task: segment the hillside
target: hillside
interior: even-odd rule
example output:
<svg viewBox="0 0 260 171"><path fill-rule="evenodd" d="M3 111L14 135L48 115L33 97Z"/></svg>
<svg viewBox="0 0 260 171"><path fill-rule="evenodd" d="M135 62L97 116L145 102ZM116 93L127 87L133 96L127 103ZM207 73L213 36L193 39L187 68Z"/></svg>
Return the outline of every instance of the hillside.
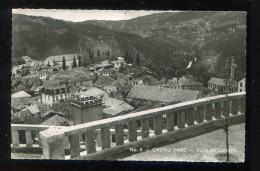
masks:
<svg viewBox="0 0 260 171"><path fill-rule="evenodd" d="M238 78L245 74L245 50L246 44L245 40L246 34L246 17L245 13L237 12L185 12L169 13L171 12L154 14L123 21L88 21L76 23L62 21L44 17L37 17L21 15L13 15L13 46L12 50L13 62L25 55L31 56L32 58L42 60L48 56L70 53L76 53L84 40L83 46L94 54L99 50L101 55L100 58L107 58L105 52L110 50L110 57L117 56L123 56L127 51L133 58L138 52L141 57L141 64L149 67L157 72L161 76L168 76L192 73L197 78L204 83L210 76L228 77L229 73L228 69L225 65L226 58L233 55L238 66L234 77ZM193 61L191 68L185 69L188 65L189 61ZM86 53L85 61L89 60L88 53ZM201 79L201 75L205 76Z"/></svg>

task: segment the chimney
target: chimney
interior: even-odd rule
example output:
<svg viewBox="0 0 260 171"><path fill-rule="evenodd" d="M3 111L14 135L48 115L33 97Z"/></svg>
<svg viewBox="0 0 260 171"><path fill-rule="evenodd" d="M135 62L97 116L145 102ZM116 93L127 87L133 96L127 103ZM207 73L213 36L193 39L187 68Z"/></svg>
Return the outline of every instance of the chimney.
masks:
<svg viewBox="0 0 260 171"><path fill-rule="evenodd" d="M84 97L75 97L71 102L74 125L90 122L98 120L100 120L103 118L102 99L100 98L96 98L92 96L88 96Z"/></svg>

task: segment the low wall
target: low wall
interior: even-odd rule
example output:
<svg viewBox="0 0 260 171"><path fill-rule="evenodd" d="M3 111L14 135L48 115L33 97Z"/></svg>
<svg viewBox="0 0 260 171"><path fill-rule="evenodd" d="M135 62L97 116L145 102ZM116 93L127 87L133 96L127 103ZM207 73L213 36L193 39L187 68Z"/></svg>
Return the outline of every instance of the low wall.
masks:
<svg viewBox="0 0 260 171"><path fill-rule="evenodd" d="M137 148L137 149L142 147L143 150L148 149L154 148L155 147L159 147L170 144L174 143L187 139L207 133L218 130L219 129L224 128L225 123L224 118L220 118L222 119L214 120L198 124L181 129L176 130L172 132L169 132L159 135L143 139L133 142L127 144L121 145L108 149L84 156L77 159L75 160L106 160L119 158L121 158L117 156L122 156L122 153L126 153L126 156L129 152L130 148ZM242 114L238 115L230 116L229 119L230 125L234 125L244 123L245 121L245 114ZM132 154L137 154L135 153L130 153Z"/></svg>

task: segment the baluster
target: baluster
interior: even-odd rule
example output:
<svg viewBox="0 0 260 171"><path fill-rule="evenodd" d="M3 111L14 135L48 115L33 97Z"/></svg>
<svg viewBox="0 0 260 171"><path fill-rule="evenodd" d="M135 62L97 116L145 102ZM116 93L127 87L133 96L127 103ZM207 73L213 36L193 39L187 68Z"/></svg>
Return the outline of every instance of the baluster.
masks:
<svg viewBox="0 0 260 171"><path fill-rule="evenodd" d="M154 119L154 131L155 135L158 135L162 133L162 119L163 119L162 115L158 115L160 116L155 116Z"/></svg>
<svg viewBox="0 0 260 171"><path fill-rule="evenodd" d="M102 149L110 148L110 142L111 144L110 135L110 129L108 128L102 128L101 131L101 135L102 145Z"/></svg>
<svg viewBox="0 0 260 171"><path fill-rule="evenodd" d="M230 112L230 100L227 100L223 101L223 102L222 106L223 104L222 110L222 114L224 117L228 117Z"/></svg>
<svg viewBox="0 0 260 171"><path fill-rule="evenodd" d="M235 99L231 100L231 114L233 115L237 115L238 113L239 106L238 99Z"/></svg>
<svg viewBox="0 0 260 171"><path fill-rule="evenodd" d="M80 156L80 139L79 134L73 134L75 135L68 136L68 138L70 145L70 157L72 158L76 158Z"/></svg>
<svg viewBox="0 0 260 171"><path fill-rule="evenodd" d="M19 146L19 135L18 130L14 130L16 131L12 131L12 140L13 146Z"/></svg>
<svg viewBox="0 0 260 171"><path fill-rule="evenodd" d="M177 114L177 124L178 128L185 128L185 112L186 114L185 110L180 110Z"/></svg>
<svg viewBox="0 0 260 171"><path fill-rule="evenodd" d="M115 133L116 145L118 146L119 145L123 145L124 143L124 129L123 125L115 125Z"/></svg>
<svg viewBox="0 0 260 171"><path fill-rule="evenodd" d="M149 120L147 119L143 119L145 120L141 120L141 132L142 138L146 138L149 137Z"/></svg>
<svg viewBox="0 0 260 171"><path fill-rule="evenodd" d="M101 132L101 130L97 130L96 134L97 132L96 137L96 142L99 147L103 146L102 145Z"/></svg>
<svg viewBox="0 0 260 171"><path fill-rule="evenodd" d="M166 128L168 132L173 131L174 130L175 122L175 113L168 113L166 116Z"/></svg>
<svg viewBox="0 0 260 171"><path fill-rule="evenodd" d="M219 102L215 102L214 105L214 116L216 119L220 118L221 114L221 103Z"/></svg>
<svg viewBox="0 0 260 171"><path fill-rule="evenodd" d="M244 97L240 99L239 106L239 111L241 114L245 114L245 109L246 107L245 102L245 98Z"/></svg>
<svg viewBox="0 0 260 171"><path fill-rule="evenodd" d="M88 131L85 133L85 137L87 152L88 154L95 153L96 151L96 149L95 144L96 146L95 137L95 132L93 131Z"/></svg>
<svg viewBox="0 0 260 171"><path fill-rule="evenodd" d="M189 127L190 126L194 125L195 116L195 112L194 108L191 108L187 110L186 119L186 123Z"/></svg>
<svg viewBox="0 0 260 171"><path fill-rule="evenodd" d="M132 142L137 140L137 122L135 121L130 121L132 122L128 122L128 134L129 142Z"/></svg>
<svg viewBox="0 0 260 171"><path fill-rule="evenodd" d="M40 137L40 133L38 133L38 135L39 147L42 147L42 142Z"/></svg>
<svg viewBox="0 0 260 171"><path fill-rule="evenodd" d="M212 120L213 113L214 111L213 110L212 103L209 103L205 105L205 120L209 121Z"/></svg>
<svg viewBox="0 0 260 171"><path fill-rule="evenodd" d="M31 130L27 130L25 131L26 137L26 147L32 147L32 139Z"/></svg>
<svg viewBox="0 0 260 171"><path fill-rule="evenodd" d="M199 106L197 107L196 116L196 122L199 123L200 123L204 122L204 106Z"/></svg>

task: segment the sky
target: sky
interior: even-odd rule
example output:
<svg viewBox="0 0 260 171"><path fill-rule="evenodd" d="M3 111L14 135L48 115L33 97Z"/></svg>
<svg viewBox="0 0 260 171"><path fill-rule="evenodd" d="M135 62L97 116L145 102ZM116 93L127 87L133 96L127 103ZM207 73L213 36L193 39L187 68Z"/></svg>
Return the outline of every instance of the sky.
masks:
<svg viewBox="0 0 260 171"><path fill-rule="evenodd" d="M173 11L158 11L130 10L66 10L46 9L14 9L11 11L15 14L20 14L36 16L41 16L64 20L66 21L79 22L89 20L126 20L134 18L141 16L150 15L150 14L166 12L175 12Z"/></svg>

